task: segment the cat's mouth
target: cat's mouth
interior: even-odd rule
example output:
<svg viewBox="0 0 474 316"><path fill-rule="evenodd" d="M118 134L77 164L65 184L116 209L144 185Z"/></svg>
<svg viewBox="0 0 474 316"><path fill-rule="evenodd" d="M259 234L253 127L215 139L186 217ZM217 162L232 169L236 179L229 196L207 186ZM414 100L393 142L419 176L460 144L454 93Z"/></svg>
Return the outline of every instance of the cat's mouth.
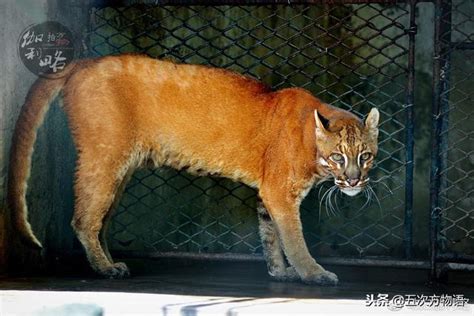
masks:
<svg viewBox="0 0 474 316"><path fill-rule="evenodd" d="M361 187L347 188L343 188L339 187L342 192L347 195L352 197L358 194L362 191L362 189Z"/></svg>
<svg viewBox="0 0 474 316"><path fill-rule="evenodd" d="M355 181L342 180L340 179L335 179L335 183L343 193L347 195L352 197L362 192L369 180L369 178L359 180Z"/></svg>

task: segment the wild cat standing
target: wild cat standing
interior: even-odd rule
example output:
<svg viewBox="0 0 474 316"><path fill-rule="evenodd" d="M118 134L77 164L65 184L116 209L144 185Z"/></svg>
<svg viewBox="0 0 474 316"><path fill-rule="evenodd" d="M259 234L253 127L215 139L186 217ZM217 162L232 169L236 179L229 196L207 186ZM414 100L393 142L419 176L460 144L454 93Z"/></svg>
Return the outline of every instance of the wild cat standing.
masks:
<svg viewBox="0 0 474 316"><path fill-rule="evenodd" d="M301 280L307 283L335 285L338 281L336 274L326 270L311 257L303 237L299 209L300 203L315 182L326 177L332 177L342 192L352 196L362 191L369 181L368 174L377 153L377 145L379 112L373 107L364 122L351 113L325 104L303 89L295 88L272 91L260 82L227 70L195 65L182 65L138 55L119 55L77 62L64 77L56 79L38 79L30 90L16 125L11 152L8 197L15 224L24 240L37 247L41 247L27 220L26 192L32 153L37 131L52 100L62 91L65 109L78 154L75 188L75 207L72 225L93 269L103 276L114 278L126 277L129 273L125 264L113 261L107 249L105 227L111 211L133 172L141 166L168 166L178 169L186 168L190 173L217 175L239 181L257 189L262 202L258 209L260 233L270 276L280 280Z"/></svg>

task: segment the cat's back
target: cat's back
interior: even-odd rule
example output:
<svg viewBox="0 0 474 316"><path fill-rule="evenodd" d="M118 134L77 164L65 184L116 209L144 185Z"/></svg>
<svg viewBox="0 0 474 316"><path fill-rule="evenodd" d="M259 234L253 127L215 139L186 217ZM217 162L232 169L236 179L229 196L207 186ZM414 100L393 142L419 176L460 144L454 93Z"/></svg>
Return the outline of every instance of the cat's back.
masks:
<svg viewBox="0 0 474 316"><path fill-rule="evenodd" d="M221 68L204 65L178 63L168 60L155 59L145 55L132 53L101 57L87 60L79 62L79 66L74 75L81 78L80 82L85 82L101 80L110 80L116 82L125 80L129 85L133 81L142 86L143 84L156 86L161 85L173 86L180 88L185 88L193 86L206 86L208 90L217 90L226 91L231 90L235 93L244 92L251 94L267 93L271 92L270 88L266 85L259 81L239 73Z"/></svg>
<svg viewBox="0 0 474 316"><path fill-rule="evenodd" d="M76 100L115 100L115 102L104 102L118 107L138 108L142 110L144 105L153 106L159 103L161 107L171 106L176 109L185 109L191 110L199 106L201 111L221 111L231 113L235 111L242 113L260 111L259 105L263 105L270 99L271 91L268 86L254 79L229 70L201 65L185 64L179 64L171 61L155 59L145 55L133 54L124 54L115 56L107 56L79 62L65 89L66 97L76 103L84 103ZM90 102L89 106L93 106L94 102Z"/></svg>

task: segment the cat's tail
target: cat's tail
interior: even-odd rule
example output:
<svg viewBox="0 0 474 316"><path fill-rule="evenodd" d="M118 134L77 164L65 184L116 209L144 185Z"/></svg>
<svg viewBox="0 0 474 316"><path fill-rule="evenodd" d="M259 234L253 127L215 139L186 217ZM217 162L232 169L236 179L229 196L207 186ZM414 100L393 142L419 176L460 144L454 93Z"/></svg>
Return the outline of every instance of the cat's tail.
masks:
<svg viewBox="0 0 474 316"><path fill-rule="evenodd" d="M27 205L26 201L27 183L30 176L30 169L33 150L37 135L37 131L43 121L50 104L65 84L68 75L60 78L54 79L39 78L30 89L17 121L13 135L10 156L7 195L7 201L12 217L12 223L22 241L32 247L40 249L43 247L34 234L27 219Z"/></svg>

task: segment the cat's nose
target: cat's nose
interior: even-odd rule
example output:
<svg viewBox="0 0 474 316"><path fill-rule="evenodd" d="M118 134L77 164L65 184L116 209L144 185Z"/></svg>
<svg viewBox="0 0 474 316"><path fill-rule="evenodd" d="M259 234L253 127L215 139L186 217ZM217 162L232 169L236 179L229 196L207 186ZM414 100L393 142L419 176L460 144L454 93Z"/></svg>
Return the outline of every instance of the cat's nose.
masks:
<svg viewBox="0 0 474 316"><path fill-rule="evenodd" d="M350 184L349 185L353 187L357 185L359 181L359 179L355 178L357 179L349 179L346 181Z"/></svg>

